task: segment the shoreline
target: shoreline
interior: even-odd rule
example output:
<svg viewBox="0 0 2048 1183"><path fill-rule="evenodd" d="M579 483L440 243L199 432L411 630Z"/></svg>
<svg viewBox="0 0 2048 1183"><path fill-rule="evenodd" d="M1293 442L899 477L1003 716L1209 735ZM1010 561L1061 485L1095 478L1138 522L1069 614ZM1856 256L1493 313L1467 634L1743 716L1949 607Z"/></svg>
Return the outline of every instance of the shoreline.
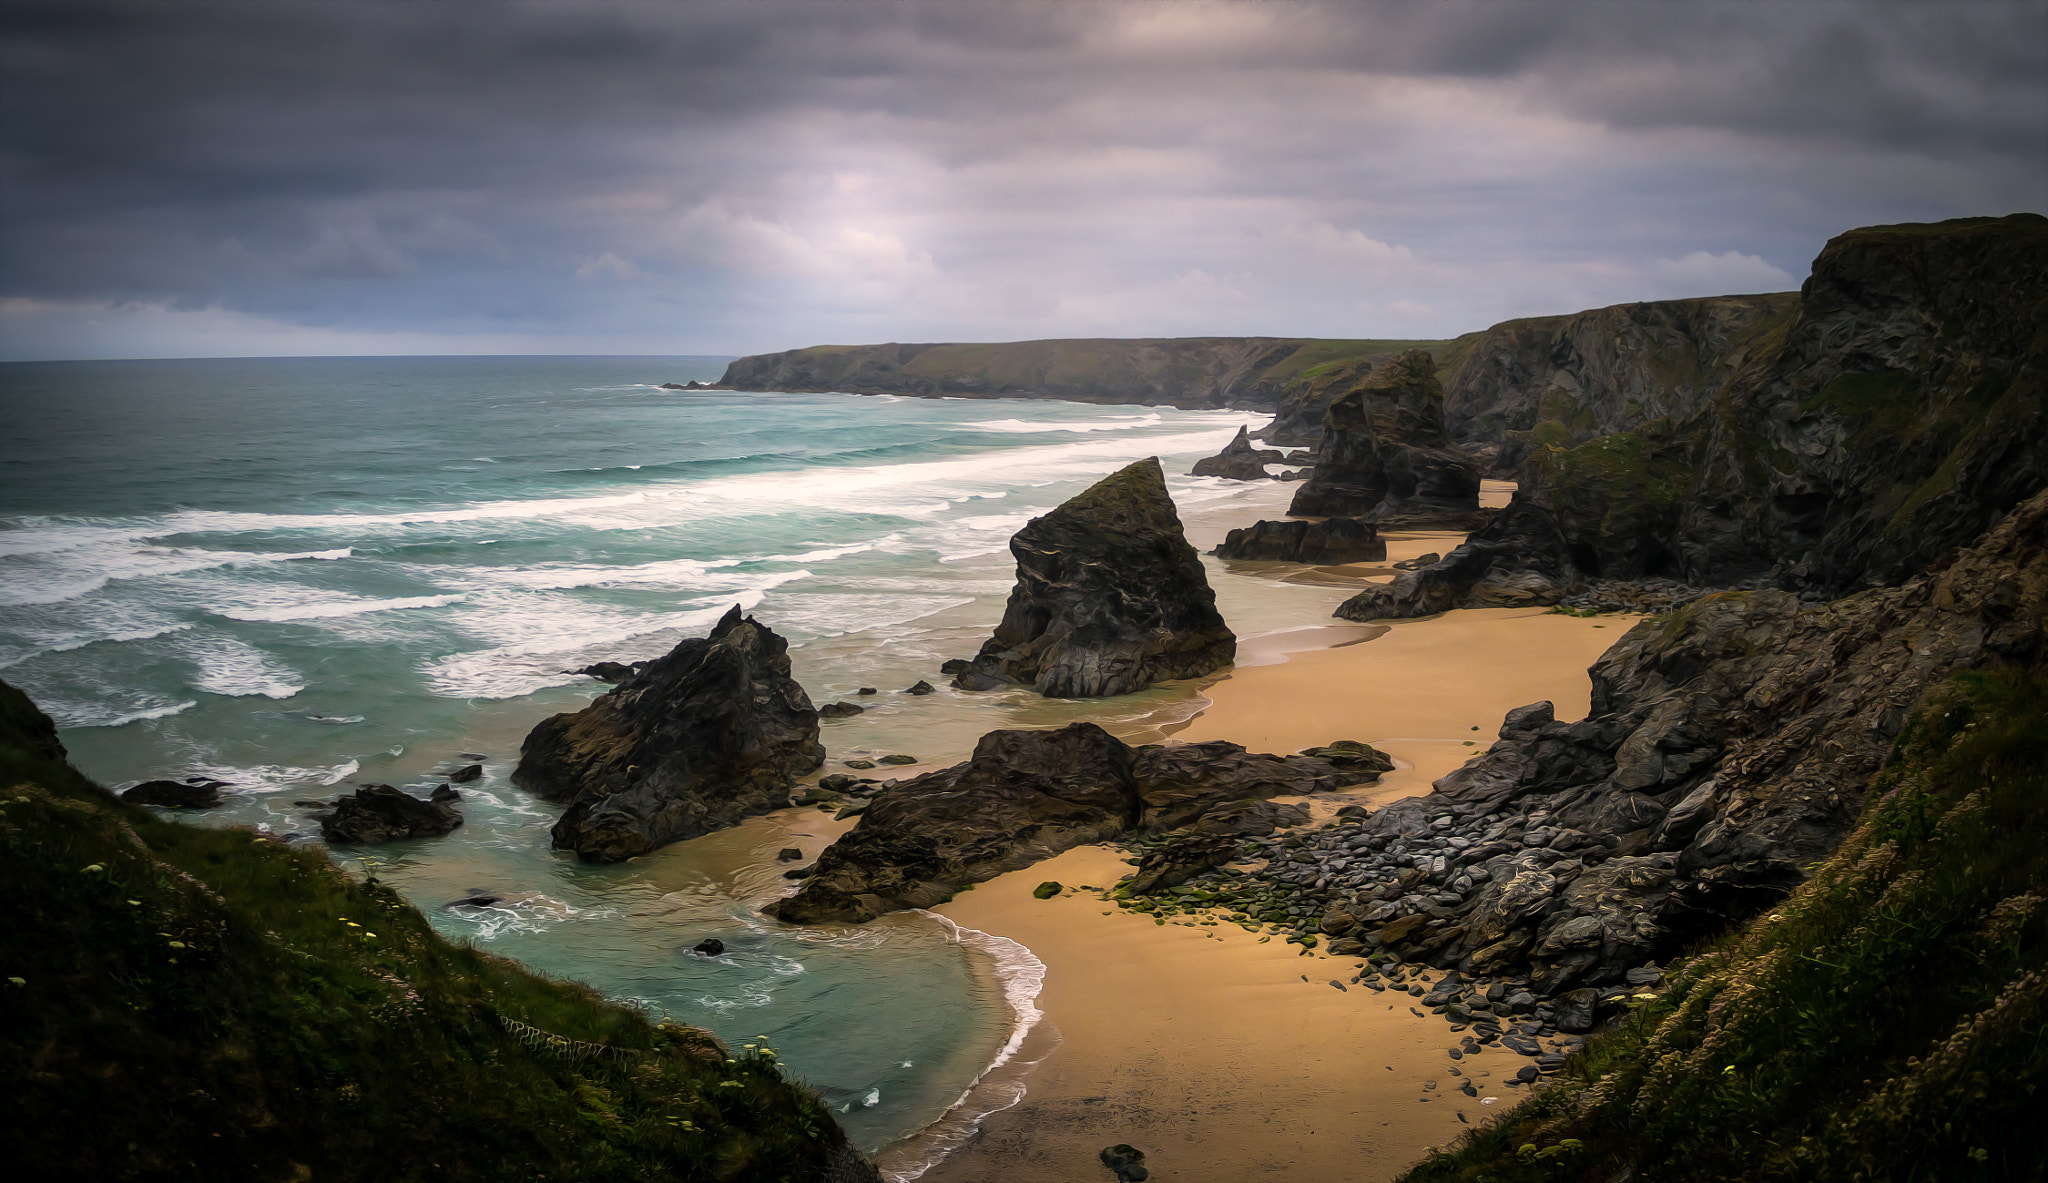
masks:
<svg viewBox="0 0 2048 1183"><path fill-rule="evenodd" d="M1361 961L1276 944L1230 925L1169 924L1103 905L1095 892L1074 889L1042 902L1030 890L1044 880L1106 889L1129 870L1119 849L1090 845L982 884L933 910L955 924L1017 941L1047 968L1037 1002L1045 1054L1026 1063L1021 1097L977 1105L976 1129L912 1174L905 1153L918 1137L885 1148L876 1159L893 1178L943 1183L1034 1183L1090 1177L1099 1147L1129 1141L1175 1179L1226 1181L1303 1173L1308 1177L1389 1178L1521 1093L1499 1083L1521 1060L1501 1054L1458 1062L1447 1055L1451 1037L1440 1024L1363 988L1341 986ZM1466 610L1383 626L1291 630L1255 640L1319 640L1326 646L1283 649L1202 686L1207 705L1169 732L1175 740L1229 739L1256 750L1287 751L1340 738L1360 738L1394 755L1398 766L1375 784L1307 800L1318 823L1346 803L1380 804L1429 791L1430 782L1482 749L1505 710L1548 697L1564 719L1584 716L1591 693L1584 669L1634 622L1628 618L1589 620L1536 609ZM1418 673L1438 679L1440 690L1419 695L1409 681ZM1452 1092L1463 1076L1479 1088L1475 1098ZM1365 727L1368 712L1382 716L1388 731Z"/></svg>

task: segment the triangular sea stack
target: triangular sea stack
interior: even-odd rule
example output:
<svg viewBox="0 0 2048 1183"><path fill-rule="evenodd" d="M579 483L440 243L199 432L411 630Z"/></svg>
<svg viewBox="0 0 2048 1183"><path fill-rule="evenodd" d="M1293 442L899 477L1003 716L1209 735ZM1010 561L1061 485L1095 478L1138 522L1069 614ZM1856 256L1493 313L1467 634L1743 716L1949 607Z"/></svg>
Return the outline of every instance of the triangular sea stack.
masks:
<svg viewBox="0 0 2048 1183"><path fill-rule="evenodd" d="M735 606L704 639L689 638L580 712L555 715L536 726L524 742L513 780L519 787L570 806L553 830L553 845L591 862L617 862L787 805L791 783L824 762L817 714L802 687L792 679L786 641Z"/></svg>
<svg viewBox="0 0 2048 1183"><path fill-rule="evenodd" d="M1200 676L1232 663L1236 639L1220 615L1197 552L1187 542L1157 458L1148 458L1113 474L1016 533L1010 544L1018 563L1018 579L1001 623L954 685L976 691L1023 683L1050 697L1101 697L1136 692L1157 681Z"/></svg>

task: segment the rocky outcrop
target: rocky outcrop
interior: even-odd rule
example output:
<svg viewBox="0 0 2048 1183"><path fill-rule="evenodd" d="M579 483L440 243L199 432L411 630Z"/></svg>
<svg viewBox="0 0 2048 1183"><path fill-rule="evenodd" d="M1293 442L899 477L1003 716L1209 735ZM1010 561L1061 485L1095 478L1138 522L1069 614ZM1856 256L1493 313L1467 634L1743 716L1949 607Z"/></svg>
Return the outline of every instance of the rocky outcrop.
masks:
<svg viewBox="0 0 2048 1183"><path fill-rule="evenodd" d="M1321 565L1384 561L1388 552L1374 525L1360 518L1336 517L1314 522L1300 520L1256 522L1252 527L1231 530L1213 553L1219 558L1230 560L1281 561Z"/></svg>
<svg viewBox="0 0 2048 1183"><path fill-rule="evenodd" d="M1370 586L1337 607L1335 617L1357 621L1421 617L1460 607L1520 607L1556 603L1579 587L1583 579L1566 557L1567 550L1551 513L1519 499L1449 554L1427 566L1404 570L1388 583Z"/></svg>
<svg viewBox="0 0 2048 1183"><path fill-rule="evenodd" d="M1579 576L1609 579L1673 578L1695 586L1771 585L1823 600L1860 588L1896 584L1954 547L1966 545L2048 479L2048 237L2048 218L2017 216L1852 231L1830 242L1817 259L1792 322L1750 344L1746 365L1693 417L1566 447L1542 447L1530 455L1515 505L1545 513L1552 530L1516 529L1534 550L1496 559L1495 567L1550 570L1566 565Z"/></svg>
<svg viewBox="0 0 2048 1183"><path fill-rule="evenodd" d="M435 791L431 799L421 799L389 785L365 785L352 795L339 799L333 811L320 819L322 837L331 844L373 844L419 837L441 836L462 825L464 820L452 804L458 795L445 785Z"/></svg>
<svg viewBox="0 0 2048 1183"><path fill-rule="evenodd" d="M553 844L591 862L616 862L783 807L796 778L823 764L817 713L792 675L785 640L735 606L704 639L688 639L579 713L554 715L534 728L523 745L512 783L545 798L565 802L569 807L553 829Z"/></svg>
<svg viewBox="0 0 2048 1183"><path fill-rule="evenodd" d="M1444 389L1446 428L1471 454L1489 456L1488 471L1512 478L1533 449L1571 447L1604 435L1637 430L1658 421L1676 423L1696 415L1760 347L1768 349L1799 308L1799 295L1790 292L1627 304L1570 314L1507 321L1462 338L1437 354Z"/></svg>
<svg viewBox="0 0 2048 1183"><path fill-rule="evenodd" d="M1219 338L1050 340L987 344L897 344L815 347L741 358L730 364L718 386L738 390L865 393L958 398L1037 398L1096 403L1273 410L1283 389L1306 372L1368 354L1437 343L1267 338Z"/></svg>
<svg viewBox="0 0 2048 1183"><path fill-rule="evenodd" d="M1002 620L967 670L954 676L954 685L971 691L1024 684L1049 697L1083 698L1131 693L1161 680L1202 676L1233 661L1236 639L1218 612L1198 555L1187 542L1156 457L1115 473L1019 531L1009 545L1018 562L1018 579Z"/></svg>
<svg viewBox="0 0 2048 1183"><path fill-rule="evenodd" d="M1339 758L1259 755L1225 742L1131 749L1094 724L1079 723L1054 731L995 731L981 738L970 761L897 784L880 792L854 828L822 853L797 894L770 906L768 912L792 923L864 922L890 910L935 905L963 887L1030 864L1075 846L1141 832L1160 832L1201 820L1209 811L1247 800L1330 790L1373 781L1392 763L1369 748L1338 753Z"/></svg>
<svg viewBox="0 0 2048 1183"><path fill-rule="evenodd" d="M1281 462L1283 454L1275 450L1262 450L1253 448L1249 440L1247 427L1240 427L1238 433L1229 444L1216 455L1197 460L1189 475L1215 477L1237 480L1253 480L1272 479L1265 469L1265 465Z"/></svg>
<svg viewBox="0 0 2048 1183"><path fill-rule="evenodd" d="M1295 496L1289 511L1294 516L1365 516L1469 513L1478 509L1479 476L1476 466L1452 442L1444 427L1442 393L1429 352L1413 349L1387 360L1334 402L1326 411L1317 467Z"/></svg>
<svg viewBox="0 0 2048 1183"><path fill-rule="evenodd" d="M1255 435L1268 443L1284 447L1313 448L1320 444L1324 419L1331 404L1358 386L1398 354L1394 352L1385 352L1310 368L1280 390L1272 421Z"/></svg>
<svg viewBox="0 0 2048 1183"><path fill-rule="evenodd" d="M1437 782L1434 793L1390 806L1367 822L1384 868L1425 872L1389 894L1367 875L1353 892L1383 940L1402 955L1481 974L1523 971L1544 992L1619 982L1627 969L1677 952L1690 941L1760 910L1803 880L1805 868L1834 848L1860 813L1865 789L1915 704L1957 670L2006 665L2037 668L2048 658L2048 491L2020 506L1977 546L1903 585L1815 605L1778 590L1711 594L1665 619L1640 623L1593 667L1592 711L1583 722L1559 722L1546 702L1510 713L1488 752ZM1426 921L1394 935L1385 927L1409 915Z"/></svg>
<svg viewBox="0 0 2048 1183"><path fill-rule="evenodd" d="M220 790L223 783L203 778L196 778L190 781L154 780L140 783L122 792L120 798L131 803L169 808L188 809L214 808L224 803Z"/></svg>

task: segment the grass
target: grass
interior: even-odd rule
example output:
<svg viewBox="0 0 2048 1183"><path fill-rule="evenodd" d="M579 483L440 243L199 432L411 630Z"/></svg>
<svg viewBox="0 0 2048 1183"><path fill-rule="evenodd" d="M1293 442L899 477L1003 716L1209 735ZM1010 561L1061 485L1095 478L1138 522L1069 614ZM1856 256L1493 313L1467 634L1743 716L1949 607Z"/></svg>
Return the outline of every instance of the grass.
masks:
<svg viewBox="0 0 2048 1183"><path fill-rule="evenodd" d="M1859 828L1787 901L1746 928L1704 949L1674 972L1668 989L1640 996L1625 1026L1600 1038L1545 1092L1405 1175L1411 1183L1612 1179L1629 1169L1638 1180L2021 1180L2042 1178L2048 1160L2030 1123L2048 1080L2048 787L2048 676L2011 670L1961 675L1910 723L1874 784Z"/></svg>
<svg viewBox="0 0 2048 1183"><path fill-rule="evenodd" d="M184 826L119 802L33 742L34 710L16 690L0 684L0 995L0 1042L12 1086L4 1130L18 1177L45 1179L799 1180L819 1177L846 1139L814 1095L785 1078L761 1044L731 1054L705 1031L651 1022L579 985L539 977L511 962L440 938L420 914L384 884L352 881L317 851L293 848L245 830ZM504 1028L508 1018L563 1038L624 1049L617 1063L532 1051Z"/></svg>

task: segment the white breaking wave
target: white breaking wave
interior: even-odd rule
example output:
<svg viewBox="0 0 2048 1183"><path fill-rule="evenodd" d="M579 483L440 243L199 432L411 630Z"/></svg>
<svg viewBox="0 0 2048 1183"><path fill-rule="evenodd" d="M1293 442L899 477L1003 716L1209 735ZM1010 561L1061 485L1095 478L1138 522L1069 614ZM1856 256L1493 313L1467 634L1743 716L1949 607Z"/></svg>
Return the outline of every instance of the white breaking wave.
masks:
<svg viewBox="0 0 2048 1183"><path fill-rule="evenodd" d="M1074 422L1033 422L1016 418L970 422L959 425L965 428L992 433L1017 434L1057 432L1088 433L1131 430L1159 425L1162 416L1151 414L1121 420Z"/></svg>
<svg viewBox="0 0 2048 1183"><path fill-rule="evenodd" d="M301 560L332 560L350 557L352 549L275 553L217 551L141 544L132 539L94 541L71 547L15 552L0 560L0 607L59 603L91 594L115 581L155 578L208 569Z"/></svg>
<svg viewBox="0 0 2048 1183"><path fill-rule="evenodd" d="M192 683L195 688L223 696L236 697L258 695L277 700L288 699L305 689L305 684L294 671L255 647L232 637L211 635L193 638L185 648L200 668Z"/></svg>
<svg viewBox="0 0 2048 1183"><path fill-rule="evenodd" d="M331 600L274 607L252 607L216 608L214 613L229 619L251 622L291 622L352 616L389 611L441 607L463 601L466 597L460 594L450 594L386 599L365 599Z"/></svg>

